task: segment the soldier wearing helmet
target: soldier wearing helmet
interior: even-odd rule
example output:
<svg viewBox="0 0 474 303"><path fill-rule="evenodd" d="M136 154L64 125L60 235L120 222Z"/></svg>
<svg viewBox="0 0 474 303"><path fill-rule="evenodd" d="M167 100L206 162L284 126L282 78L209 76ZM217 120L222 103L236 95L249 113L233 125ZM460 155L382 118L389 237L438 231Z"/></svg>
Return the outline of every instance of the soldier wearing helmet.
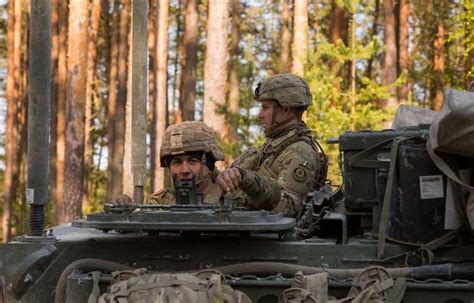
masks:
<svg viewBox="0 0 474 303"><path fill-rule="evenodd" d="M266 141L262 148L253 148L235 160L231 167L219 174L216 181L224 190L234 193L235 198L241 200L252 208L273 210L291 217L296 216L301 207L304 197L311 191L323 185L326 179L327 167L327 159L318 143L314 139L311 132L302 120L302 116L307 107L312 104L312 96L308 85L301 77L290 74L277 74L266 79L257 85L254 96L257 101L261 103L259 118L264 130Z"/></svg>
<svg viewBox="0 0 474 303"><path fill-rule="evenodd" d="M216 173L215 162L224 159L223 153L217 141L215 133L212 129L203 122L193 121L187 121L182 123L169 126L164 133L161 145L160 154L160 158L161 166L169 169L171 174L176 176L178 181L189 180L195 177L198 192L202 194L204 203L214 203L219 201L222 191L219 187L214 184ZM149 203L166 204L175 204L176 201L173 190L167 189L154 194L149 198Z"/></svg>

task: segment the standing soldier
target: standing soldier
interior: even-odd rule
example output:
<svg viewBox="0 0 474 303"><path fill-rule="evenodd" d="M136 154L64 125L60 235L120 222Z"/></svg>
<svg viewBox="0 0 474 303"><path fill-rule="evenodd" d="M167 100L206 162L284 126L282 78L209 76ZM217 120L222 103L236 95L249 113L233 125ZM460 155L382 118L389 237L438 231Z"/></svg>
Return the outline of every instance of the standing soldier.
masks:
<svg viewBox="0 0 474 303"><path fill-rule="evenodd" d="M254 94L255 99L262 103L259 118L264 130L266 141L262 148L253 148L235 160L231 167L223 171L217 178L217 183L226 191L233 192L237 200L242 200L252 208L272 210L279 212L286 216L295 217L300 209L304 197L311 191L323 185L326 179L327 169L327 159L318 143L314 139L311 132L302 120L303 113L312 102L311 92L307 84L301 77L290 74L277 74L259 83Z"/></svg>
<svg viewBox="0 0 474 303"><path fill-rule="evenodd" d="M197 190L202 196L204 203L215 203L219 201L222 191L220 187L214 183L217 172L215 166L215 162L224 159L222 150L219 145L214 131L203 122L193 121L187 121L182 123L169 126L163 135L160 152L160 158L161 166L169 168L171 175L175 175L177 181L189 181L195 178ZM150 196L149 203L158 204L176 204L176 199L173 189L165 189Z"/></svg>

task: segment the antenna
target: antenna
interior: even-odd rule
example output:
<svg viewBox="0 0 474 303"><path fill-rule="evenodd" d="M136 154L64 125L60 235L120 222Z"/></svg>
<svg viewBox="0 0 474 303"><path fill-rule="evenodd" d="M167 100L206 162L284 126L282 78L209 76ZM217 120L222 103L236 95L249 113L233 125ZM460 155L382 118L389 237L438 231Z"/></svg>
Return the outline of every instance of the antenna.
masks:
<svg viewBox="0 0 474 303"><path fill-rule="evenodd" d="M44 227L44 206L48 200L49 164L49 143L50 121L50 101L51 67L51 1L35 0L31 0L31 6L29 48L29 74L30 82L29 87L28 110L28 148L27 152L28 162L27 185L26 193L27 201L31 208L30 217L30 227L29 236L42 236Z"/></svg>
<svg viewBox="0 0 474 303"><path fill-rule="evenodd" d="M131 81L132 111L131 139L132 145L131 151L132 155L131 166L133 182L133 204L143 204L144 200L144 193L143 191L146 179L145 168L146 170L146 127L147 117L146 119L147 89L148 45L147 41L148 35L148 1L132 1L132 21L131 52L132 58L131 63Z"/></svg>

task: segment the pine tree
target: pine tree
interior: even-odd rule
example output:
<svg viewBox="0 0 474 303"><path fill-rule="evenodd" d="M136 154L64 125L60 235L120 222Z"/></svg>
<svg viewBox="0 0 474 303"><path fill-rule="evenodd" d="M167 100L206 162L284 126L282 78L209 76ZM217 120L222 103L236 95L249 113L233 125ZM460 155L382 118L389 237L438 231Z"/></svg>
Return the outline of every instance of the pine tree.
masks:
<svg viewBox="0 0 474 303"><path fill-rule="evenodd" d="M223 114L226 97L227 75L228 47L228 36L227 32L229 15L227 1L211 0L209 2L207 25L206 46L206 51L204 73L204 109L203 116L204 122L211 126L214 130L219 131L225 129L225 118Z"/></svg>
<svg viewBox="0 0 474 303"><path fill-rule="evenodd" d="M155 162L154 166L155 168L152 189L155 191L164 188L164 170L161 166L159 160L160 159L159 154L160 152L159 147L161 143L161 139L164 133L167 123L168 118L167 105L167 83L168 43L168 26L169 4L167 0L161 0L158 5L157 32L156 48L157 66L156 89L157 87L157 102L154 115L154 124L157 139L155 143L155 154L154 158Z"/></svg>
<svg viewBox="0 0 474 303"><path fill-rule="evenodd" d="M83 183L84 177L84 164L85 112L87 77L88 15L88 2L82 1L71 1L70 6L68 33L69 40L68 51L68 79L66 103L66 149L64 181L64 187L68 189L64 191L64 205L60 219L60 223L68 222L72 221L75 217L81 215L82 207L82 201L84 189Z"/></svg>
<svg viewBox="0 0 474 303"><path fill-rule="evenodd" d="M196 88L196 78L198 42L198 0L185 0L184 6L185 6L184 32L182 48L180 91L179 101L180 121L194 120L195 110Z"/></svg>

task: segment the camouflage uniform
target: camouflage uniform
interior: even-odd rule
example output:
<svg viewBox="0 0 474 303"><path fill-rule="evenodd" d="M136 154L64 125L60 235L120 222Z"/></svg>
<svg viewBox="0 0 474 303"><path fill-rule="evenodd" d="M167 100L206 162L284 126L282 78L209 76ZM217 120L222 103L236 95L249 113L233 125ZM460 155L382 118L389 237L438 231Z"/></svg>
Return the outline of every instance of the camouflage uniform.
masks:
<svg viewBox="0 0 474 303"><path fill-rule="evenodd" d="M252 149L238 158L231 166L238 168L242 176L242 180L239 186L242 192L237 192L236 199L244 202L255 208L273 210L292 217L297 215L304 197L311 191L322 185L326 179L327 167L327 159L319 145L314 139L311 130L301 121L297 127L288 127L284 125L273 131L272 135L267 135L266 141L263 147L256 149ZM277 101L281 107L305 108L312 103L310 89L301 77L287 74L279 74L264 80L256 89L255 96L258 101L272 99Z"/></svg>
<svg viewBox="0 0 474 303"><path fill-rule="evenodd" d="M168 167L172 157L176 155L182 155L188 153L202 152L202 164L206 165L207 161L216 161L223 160L224 156L216 138L215 132L203 122L195 121L188 121L178 124L169 126L163 136L160 151L160 161L162 167ZM204 175L200 172L196 179L198 189L203 196L203 203L214 203L218 202L222 192L219 186L214 183L215 178L218 173L216 169L208 175ZM151 204L176 204L174 189L165 189L151 195L147 201Z"/></svg>

